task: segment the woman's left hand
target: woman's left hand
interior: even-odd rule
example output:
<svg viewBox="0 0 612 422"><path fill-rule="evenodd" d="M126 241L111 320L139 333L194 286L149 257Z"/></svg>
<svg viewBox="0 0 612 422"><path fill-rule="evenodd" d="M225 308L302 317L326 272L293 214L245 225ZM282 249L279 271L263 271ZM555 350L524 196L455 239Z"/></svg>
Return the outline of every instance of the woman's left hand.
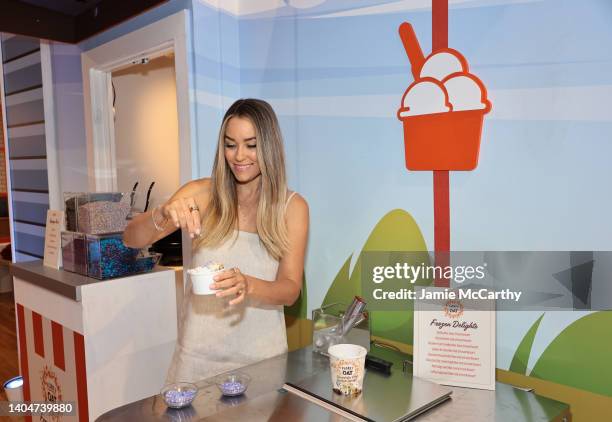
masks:
<svg viewBox="0 0 612 422"><path fill-rule="evenodd" d="M221 290L216 293L216 297L236 297L229 302L230 305L235 305L244 301L248 292L248 280L246 276L241 273L239 269L236 266L235 268L227 270L214 277L215 282L211 288L215 290Z"/></svg>

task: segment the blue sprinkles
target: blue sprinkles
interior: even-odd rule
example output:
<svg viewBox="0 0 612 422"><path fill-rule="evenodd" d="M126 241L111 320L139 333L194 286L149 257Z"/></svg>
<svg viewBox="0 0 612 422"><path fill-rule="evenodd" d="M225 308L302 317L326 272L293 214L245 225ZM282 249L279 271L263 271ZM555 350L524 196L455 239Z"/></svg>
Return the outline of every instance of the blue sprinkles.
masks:
<svg viewBox="0 0 612 422"><path fill-rule="evenodd" d="M242 384L242 383L237 381L231 382L230 380L219 385L224 395L233 396L243 394L246 389L246 385Z"/></svg>
<svg viewBox="0 0 612 422"><path fill-rule="evenodd" d="M122 235L120 234L93 236L87 236L89 261L88 266L88 275L100 279L105 279L123 276L134 272L135 260L138 253L138 249L128 247L123 244Z"/></svg>
<svg viewBox="0 0 612 422"><path fill-rule="evenodd" d="M173 407L182 407L187 405L191 403L195 397L197 392L194 390L184 390L180 391L176 390L170 390L164 393L164 398L168 406Z"/></svg>

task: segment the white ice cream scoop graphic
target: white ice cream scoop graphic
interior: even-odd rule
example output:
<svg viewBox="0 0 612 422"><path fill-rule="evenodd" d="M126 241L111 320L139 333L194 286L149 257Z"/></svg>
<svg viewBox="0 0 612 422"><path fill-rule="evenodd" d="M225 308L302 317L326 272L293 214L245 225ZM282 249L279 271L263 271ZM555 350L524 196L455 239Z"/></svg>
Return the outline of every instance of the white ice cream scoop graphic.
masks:
<svg viewBox="0 0 612 422"><path fill-rule="evenodd" d="M486 109L491 106L485 97L486 93L484 92L482 82L475 76L471 74L457 73L453 73L443 80L443 84L448 94L449 101L452 105L452 110L457 111Z"/></svg>
<svg viewBox="0 0 612 422"><path fill-rule="evenodd" d="M429 56L424 62L419 73L419 77L407 90L402 101L402 107L398 113L399 118L417 115L438 113L454 111L477 110L485 109L490 106L486 98L486 91L481 81L474 75L468 72L468 63L459 52L451 49L445 49Z"/></svg>
<svg viewBox="0 0 612 422"><path fill-rule="evenodd" d="M419 78L425 78L430 77L441 81L446 77L451 74L459 72L467 72L468 68L466 60L457 50L447 49L436 53L429 56L425 61L419 72Z"/></svg>
<svg viewBox="0 0 612 422"><path fill-rule="evenodd" d="M400 110L398 114L400 118L417 115L439 113L451 111L452 108L445 88L441 82L433 78L426 78L412 84L406 92L402 101L403 106Z"/></svg>

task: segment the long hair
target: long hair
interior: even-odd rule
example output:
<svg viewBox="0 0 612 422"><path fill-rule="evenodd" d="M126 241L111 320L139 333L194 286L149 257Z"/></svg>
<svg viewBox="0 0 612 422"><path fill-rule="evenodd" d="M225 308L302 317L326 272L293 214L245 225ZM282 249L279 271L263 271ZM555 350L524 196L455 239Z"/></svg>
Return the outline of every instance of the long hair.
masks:
<svg viewBox="0 0 612 422"><path fill-rule="evenodd" d="M241 99L232 104L226 112L219 132L217 150L212 172L210 201L202 217L202 236L193 243L196 248L201 246L214 247L226 241L238 227L238 221L236 183L234 176L225 158L224 149L225 133L228 122L232 117L248 118L253 125L256 133L256 151L258 164L261 172L260 183L260 195L257 210L257 230L260 240L271 256L278 260L282 257L289 247L285 214L285 206L287 198L287 187L283 141L277 118L271 106L266 101L255 99Z"/></svg>

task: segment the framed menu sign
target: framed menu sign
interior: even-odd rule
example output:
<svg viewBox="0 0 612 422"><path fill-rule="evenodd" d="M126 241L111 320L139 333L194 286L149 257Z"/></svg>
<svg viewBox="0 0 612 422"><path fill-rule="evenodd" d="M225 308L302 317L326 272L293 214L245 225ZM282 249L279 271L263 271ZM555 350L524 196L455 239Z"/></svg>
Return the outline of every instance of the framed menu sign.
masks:
<svg viewBox="0 0 612 422"><path fill-rule="evenodd" d="M460 289L428 287L415 287L416 293L414 312L414 352L413 375L442 384L491 390L495 390L495 343L496 337L495 300L462 294Z"/></svg>
<svg viewBox="0 0 612 422"><path fill-rule="evenodd" d="M58 269L61 265L61 232L64 220L63 218L64 212L59 210L48 210L45 231L44 260L44 265Z"/></svg>

